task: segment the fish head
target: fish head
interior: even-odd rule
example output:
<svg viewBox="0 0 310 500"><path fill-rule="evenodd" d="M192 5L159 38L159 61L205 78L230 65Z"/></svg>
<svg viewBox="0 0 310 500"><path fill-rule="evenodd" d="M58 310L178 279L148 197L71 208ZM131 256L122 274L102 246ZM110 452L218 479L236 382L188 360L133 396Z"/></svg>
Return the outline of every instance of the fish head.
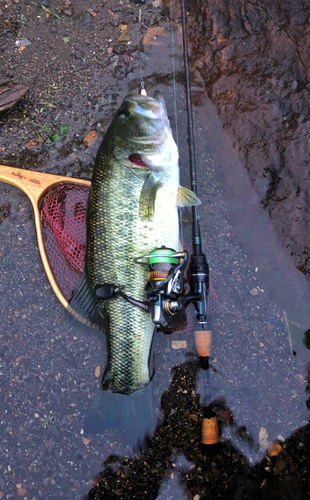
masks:
<svg viewBox="0 0 310 500"><path fill-rule="evenodd" d="M111 124L109 131L112 135L113 153L114 158L119 161L127 167L138 170L143 170L147 172L154 171L163 171L173 166L177 167L178 163L178 150L173 138L171 129L164 100L160 92L155 92L154 98L147 96L133 94L126 97Z"/></svg>

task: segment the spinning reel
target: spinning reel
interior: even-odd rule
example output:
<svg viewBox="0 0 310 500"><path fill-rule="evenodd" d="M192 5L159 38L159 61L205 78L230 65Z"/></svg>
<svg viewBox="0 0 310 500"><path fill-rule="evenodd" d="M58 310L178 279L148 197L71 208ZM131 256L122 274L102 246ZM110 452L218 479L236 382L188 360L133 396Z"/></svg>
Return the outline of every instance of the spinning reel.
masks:
<svg viewBox="0 0 310 500"><path fill-rule="evenodd" d="M191 302L195 304L198 321L203 325L206 321L207 299L209 287L209 279L208 266L204 258L199 258L198 261L196 256L192 256L192 262L190 267L191 275L191 294L184 297L184 275L188 262L188 255L187 251L179 252L163 246L161 248L157 248L148 254L135 259L135 263L142 265L148 266L148 280L145 287L146 302L142 302L135 299L124 293L121 288L111 284L99 285L95 286L95 295L98 300L107 300L119 295L131 304L139 307L145 311L151 313L153 322L158 328L171 329L184 325L186 321L185 307Z"/></svg>
<svg viewBox="0 0 310 500"><path fill-rule="evenodd" d="M145 287L145 292L149 309L152 314L152 318L155 325L164 328L169 326L172 328L172 324L178 315L180 319L184 317L182 300L184 293L184 272L188 262L188 255L186 251L182 252L176 252L172 249L162 246L149 254L135 259L136 263L148 266L148 280Z"/></svg>

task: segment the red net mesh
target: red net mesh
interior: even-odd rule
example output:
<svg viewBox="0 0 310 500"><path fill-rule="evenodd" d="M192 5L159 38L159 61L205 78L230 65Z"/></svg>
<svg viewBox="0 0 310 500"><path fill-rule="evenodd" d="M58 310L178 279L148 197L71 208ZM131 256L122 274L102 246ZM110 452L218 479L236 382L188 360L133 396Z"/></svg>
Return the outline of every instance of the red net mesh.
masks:
<svg viewBox="0 0 310 500"><path fill-rule="evenodd" d="M87 203L89 192L89 187L76 184L62 184L48 192L43 199L41 207L44 241L47 253L51 267L60 289L67 300L70 300L84 269L86 250L86 223Z"/></svg>

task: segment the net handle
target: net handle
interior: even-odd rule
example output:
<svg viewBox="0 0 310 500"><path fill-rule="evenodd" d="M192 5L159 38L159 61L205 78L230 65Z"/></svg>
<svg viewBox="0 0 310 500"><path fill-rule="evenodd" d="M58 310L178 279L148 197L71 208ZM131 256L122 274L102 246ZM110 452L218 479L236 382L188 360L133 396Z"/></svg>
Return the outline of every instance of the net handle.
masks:
<svg viewBox="0 0 310 500"><path fill-rule="evenodd" d="M50 265L44 243L41 219L40 206L40 202L45 193L51 188L63 183L78 184L90 187L90 181L44 173L15 168L7 166L0 165L0 181L10 184L22 190L29 198L33 206L39 251L46 274L54 292L64 307L68 308L68 303L58 286Z"/></svg>

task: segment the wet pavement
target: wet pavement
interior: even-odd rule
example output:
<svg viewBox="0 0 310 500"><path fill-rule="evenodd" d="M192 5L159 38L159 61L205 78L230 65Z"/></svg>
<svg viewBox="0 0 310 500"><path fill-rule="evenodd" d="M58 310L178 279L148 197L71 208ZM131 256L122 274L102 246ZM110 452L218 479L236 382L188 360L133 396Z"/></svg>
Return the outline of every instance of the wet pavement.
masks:
<svg viewBox="0 0 310 500"><path fill-rule="evenodd" d="M70 318L55 297L44 273L37 247L32 208L25 194L6 184L0 183L0 293L1 297L0 354L1 429L0 498L55 498L80 499L89 494L89 498L189 499L220 498L307 498L309 491L308 369L309 353L303 344L304 332L310 328L309 300L310 290L309 280L295 268L285 248L279 243L274 227L262 205L204 87L200 76L195 72L193 79L195 138L203 245L211 270L212 285L218 297L218 305L212 316L213 332L212 361L208 381L204 380L196 358L193 334L190 327L171 336L157 334L153 346L155 373L152 383L157 428L146 449L135 455L125 443L123 436L112 430L98 434L84 429L85 416L99 389L106 358L105 339L99 331L82 326ZM151 1L139 6L110 2L104 5L86 1L73 4L72 16L61 14L59 2L41 4L62 19L49 15L38 3L21 1L1 4L1 18L16 19L16 24L3 35L4 78L8 78L10 70L16 79L30 87L29 96L1 120L1 164L90 179L94 158L102 136L118 105L126 94L139 88L141 65L148 94L162 89L180 152L181 184L189 186L186 120L180 40L180 24L159 18L160 29L138 46L147 31L138 24L139 9L154 8ZM222 442L205 456L200 450L201 404L202 395L213 402L222 433ZM43 128L46 122L52 136L65 122L69 131L58 141L53 142ZM98 133L95 144L87 148L82 139L92 130ZM32 43L19 53L15 40L25 36ZM190 246L190 224L183 222L184 242ZM266 449L276 440L281 447L274 454ZM173 4L173 19L179 19L179 6ZM37 141L37 147L28 149L25 145L30 140ZM128 68L125 45L133 58ZM129 28L122 32L119 26L127 23ZM35 71L37 57L42 71ZM22 14L30 21L23 24ZM38 141L38 132L45 142Z"/></svg>

